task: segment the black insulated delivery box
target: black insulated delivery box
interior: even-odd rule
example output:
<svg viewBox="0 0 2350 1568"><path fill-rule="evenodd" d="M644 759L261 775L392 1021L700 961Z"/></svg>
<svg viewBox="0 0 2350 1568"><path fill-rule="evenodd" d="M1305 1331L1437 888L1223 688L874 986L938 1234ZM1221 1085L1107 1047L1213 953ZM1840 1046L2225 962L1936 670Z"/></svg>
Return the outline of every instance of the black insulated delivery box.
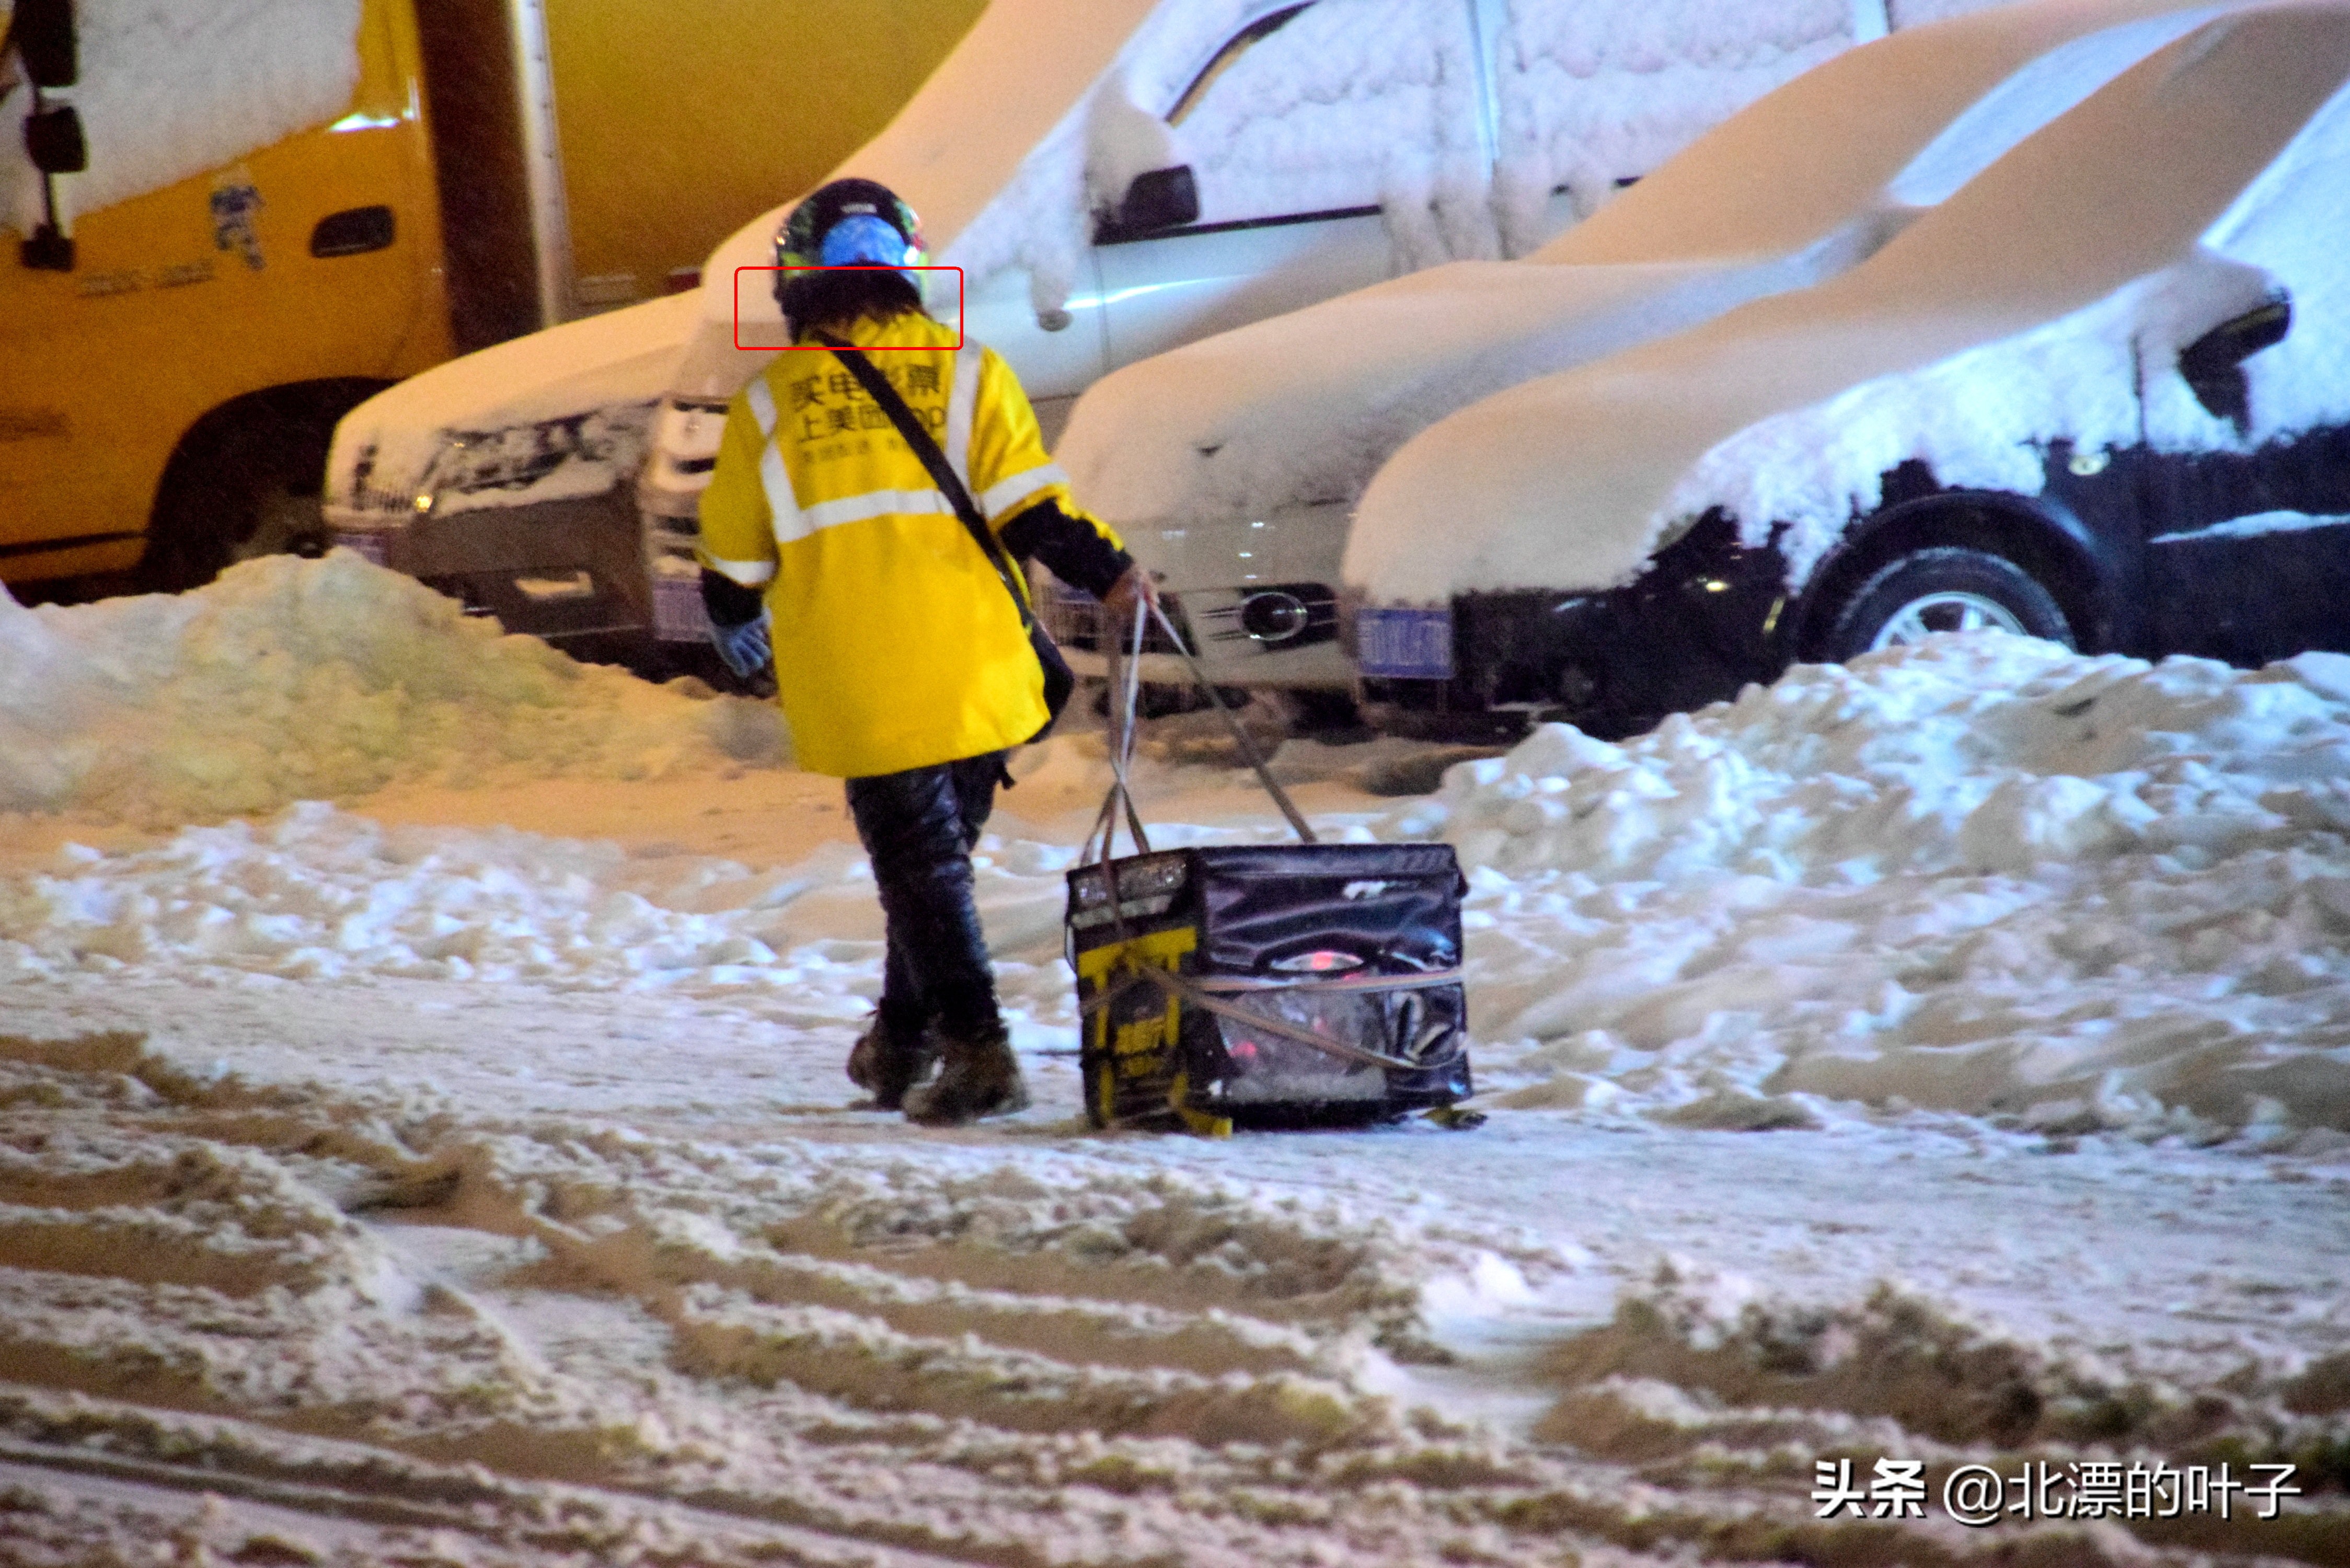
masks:
<svg viewBox="0 0 2350 1568"><path fill-rule="evenodd" d="M1096 1127L1189 1127L1195 1129L1364 1123L1453 1104L1471 1096L1459 904L1466 886L1450 845L1417 843L1201 846L1139 855L1109 862L1119 897L1113 909L1102 865L1090 863L1068 874L1067 942L1083 1021L1081 1060L1088 1116Z"/></svg>

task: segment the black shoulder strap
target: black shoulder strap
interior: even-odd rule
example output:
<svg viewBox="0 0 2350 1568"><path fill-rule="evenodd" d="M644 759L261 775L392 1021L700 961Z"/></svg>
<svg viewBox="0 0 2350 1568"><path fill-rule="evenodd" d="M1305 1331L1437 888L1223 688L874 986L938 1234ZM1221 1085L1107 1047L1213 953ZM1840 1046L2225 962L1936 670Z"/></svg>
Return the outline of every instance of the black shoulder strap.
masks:
<svg viewBox="0 0 2350 1568"><path fill-rule="evenodd" d="M831 350L890 420L995 570L1014 602L1024 628L1033 632L1036 625L1026 597L1016 585L1012 564L966 487L941 448L898 392L861 350L829 333L818 331L810 335Z"/></svg>

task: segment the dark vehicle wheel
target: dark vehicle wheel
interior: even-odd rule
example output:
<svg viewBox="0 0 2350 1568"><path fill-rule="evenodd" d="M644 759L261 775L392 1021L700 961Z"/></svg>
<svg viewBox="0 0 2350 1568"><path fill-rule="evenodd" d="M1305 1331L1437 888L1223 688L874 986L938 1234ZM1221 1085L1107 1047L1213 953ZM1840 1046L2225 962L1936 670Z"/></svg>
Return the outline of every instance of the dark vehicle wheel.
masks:
<svg viewBox="0 0 2350 1568"><path fill-rule="evenodd" d="M324 556L331 541L323 516L323 484L332 434L340 417L385 383L348 379L310 383L255 395L214 410L188 432L165 468L154 506L147 551L134 575L142 591L176 592L207 584L231 565L265 555Z"/></svg>
<svg viewBox="0 0 2350 1568"><path fill-rule="evenodd" d="M1860 583L1835 611L1822 649L1827 659L1841 660L1869 651L1910 644L1932 633L1996 629L2076 646L2069 622L2053 594L2022 568L2000 556L1961 547L1937 547L1914 551L1883 566Z"/></svg>
<svg viewBox="0 0 2350 1568"><path fill-rule="evenodd" d="M175 592L208 584L230 565L267 554L321 556L328 545L320 493L328 431L252 432L220 447L167 478L168 492L159 500L155 530L139 576L149 591Z"/></svg>

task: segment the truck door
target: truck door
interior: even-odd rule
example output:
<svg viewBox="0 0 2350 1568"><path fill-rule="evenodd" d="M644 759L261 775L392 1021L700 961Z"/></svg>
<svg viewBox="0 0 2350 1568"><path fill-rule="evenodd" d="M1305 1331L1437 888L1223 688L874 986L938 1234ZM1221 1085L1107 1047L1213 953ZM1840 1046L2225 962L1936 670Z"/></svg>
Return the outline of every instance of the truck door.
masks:
<svg viewBox="0 0 2350 1568"><path fill-rule="evenodd" d="M1094 249L1106 306L1109 361L1113 367L1387 278L1396 274L1399 239L1423 262L1441 258L1436 194L1449 182L1482 196L1486 170L1470 5L1378 0L1310 0L1263 14L1232 36L1163 113L1197 192L1197 216L1175 225L1138 229L1109 220L1097 229Z"/></svg>
<svg viewBox="0 0 2350 1568"><path fill-rule="evenodd" d="M404 0L274 0L199 26L175 8L77 1L84 23L77 107L89 123L82 170L56 181L71 247L43 258L19 244L34 234L41 188L25 181L24 86L0 98L0 576L17 581L117 570L144 559L159 587L204 580L230 557L323 544L317 495L328 433L343 409L385 382L444 355L438 226ZM32 211L6 195L30 188Z"/></svg>
<svg viewBox="0 0 2350 1568"><path fill-rule="evenodd" d="M107 529L105 498L79 450L92 433L90 411L73 396L78 380L51 361L60 322L77 319L77 290L58 201L69 177L88 161L77 111L54 98L42 107L38 89L73 87L79 74L70 12L52 5L21 32L9 26L14 12L0 4L0 576L22 571L25 561L68 550ZM113 543L136 534L137 525L115 524ZM46 140L55 143L38 169L34 148ZM51 134L45 139L35 128L44 119ZM72 142L82 142L82 157L72 157Z"/></svg>

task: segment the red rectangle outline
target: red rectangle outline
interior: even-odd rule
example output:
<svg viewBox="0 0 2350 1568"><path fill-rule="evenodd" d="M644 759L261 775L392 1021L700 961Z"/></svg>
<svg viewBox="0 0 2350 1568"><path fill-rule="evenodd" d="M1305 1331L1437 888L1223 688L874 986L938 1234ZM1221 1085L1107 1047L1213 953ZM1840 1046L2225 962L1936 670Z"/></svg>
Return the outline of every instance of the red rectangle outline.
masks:
<svg viewBox="0 0 2350 1568"><path fill-rule="evenodd" d="M837 266L738 266L734 271L733 306L733 347L741 351L827 351L823 344L746 345L741 342L740 290L742 275L748 272L846 271L951 272L957 275L957 339L952 345L873 345L858 346L865 352L914 351L960 349L964 344L964 269L959 265L943 265L891 268L874 265Z"/></svg>

